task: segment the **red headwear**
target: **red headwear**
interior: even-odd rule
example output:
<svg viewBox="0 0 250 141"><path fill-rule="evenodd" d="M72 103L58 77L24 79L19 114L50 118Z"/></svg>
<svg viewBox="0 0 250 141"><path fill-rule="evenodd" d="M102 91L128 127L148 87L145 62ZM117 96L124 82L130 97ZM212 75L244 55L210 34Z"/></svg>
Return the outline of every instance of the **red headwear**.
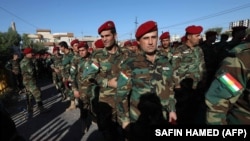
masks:
<svg viewBox="0 0 250 141"><path fill-rule="evenodd" d="M94 42L96 43L94 43L96 48L104 48L104 45L102 39L98 39L98 40Z"/></svg>
<svg viewBox="0 0 250 141"><path fill-rule="evenodd" d="M106 30L115 29L115 25L113 21L108 21L104 23L98 28L98 32L99 34L103 31Z"/></svg>
<svg viewBox="0 0 250 141"><path fill-rule="evenodd" d="M75 40L72 40L70 44L71 44L72 47L75 43L79 43L79 40L77 39L73 39Z"/></svg>
<svg viewBox="0 0 250 141"><path fill-rule="evenodd" d="M144 23L139 26L136 32L135 36L137 40L141 38L141 37L147 33L154 31L157 31L158 30L157 25L157 23L153 21L148 21Z"/></svg>
<svg viewBox="0 0 250 141"><path fill-rule="evenodd" d="M169 32L165 32L161 34L163 35L160 36L160 40L167 39L165 38L170 38L170 36Z"/></svg>
<svg viewBox="0 0 250 141"><path fill-rule="evenodd" d="M203 31L203 27L202 26L198 26L193 25L189 26L186 28L186 33L191 34L199 34Z"/></svg>
<svg viewBox="0 0 250 141"><path fill-rule="evenodd" d="M137 41L133 41L132 44L132 46L138 46L138 42Z"/></svg>
<svg viewBox="0 0 250 141"><path fill-rule="evenodd" d="M86 41L80 41L78 47L78 49L83 47L88 48L89 47Z"/></svg>
<svg viewBox="0 0 250 141"><path fill-rule="evenodd" d="M54 46L53 51L53 52L58 51L59 51L59 47L58 46Z"/></svg>
<svg viewBox="0 0 250 141"><path fill-rule="evenodd" d="M31 53L32 53L32 48L25 48L23 51L23 52L25 55Z"/></svg>
<svg viewBox="0 0 250 141"><path fill-rule="evenodd" d="M131 46L132 44L133 43L129 40L125 42L124 41L124 46Z"/></svg>

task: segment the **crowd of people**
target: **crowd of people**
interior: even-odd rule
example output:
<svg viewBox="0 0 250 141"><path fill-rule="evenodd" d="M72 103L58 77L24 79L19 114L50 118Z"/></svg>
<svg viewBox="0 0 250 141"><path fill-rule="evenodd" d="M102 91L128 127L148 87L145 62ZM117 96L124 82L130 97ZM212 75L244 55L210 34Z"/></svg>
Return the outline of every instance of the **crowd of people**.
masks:
<svg viewBox="0 0 250 141"><path fill-rule="evenodd" d="M48 71L58 91L62 96L62 102L70 101L70 104L66 111L74 110L79 107L82 123L82 133L86 133L92 122L96 122L99 130L107 141L132 140L148 137L149 128L153 125L172 125L199 124L203 125L218 124L250 124L250 96L249 92L250 64L248 60L250 53L250 44L246 34L246 27L241 26L233 28L232 35L232 40L228 41L228 35L221 34L220 42L214 42L219 35L216 31L206 31L204 41L201 36L204 27L197 25L191 25L185 28L186 34L181 38L181 42L171 42L169 32L163 32L159 37L157 22L153 21L146 21L139 26L135 34L135 40L127 41L122 45L118 45L116 27L114 21L105 21L97 30L101 38L95 42L94 47L89 47L87 42L76 39L72 41L69 46L65 40L55 44L53 50L53 54L48 54L43 60L43 68ZM39 75L44 73L37 63L40 58L35 58L31 48L28 47L23 50L24 57L19 63L15 53L13 59L6 64L6 68L15 74L18 85L22 90L22 86L29 92L27 96L27 111L33 113L33 106L30 101L34 98L41 112L46 111L43 105L40 91L36 84L36 79ZM88 119L93 119L90 123ZM160 39L160 45L157 44Z"/></svg>

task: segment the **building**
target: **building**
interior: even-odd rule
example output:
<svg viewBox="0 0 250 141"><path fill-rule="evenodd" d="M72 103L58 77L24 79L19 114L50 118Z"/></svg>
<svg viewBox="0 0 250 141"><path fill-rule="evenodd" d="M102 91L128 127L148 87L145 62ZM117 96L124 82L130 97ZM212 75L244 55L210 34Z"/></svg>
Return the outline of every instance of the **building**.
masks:
<svg viewBox="0 0 250 141"><path fill-rule="evenodd" d="M96 39L97 41L97 37L89 36L84 36L80 38L76 38L73 33L51 33L51 30L49 29L37 29L35 34L27 34L32 43L43 43L45 47L46 47L50 48L48 50L49 52L53 52L52 51L55 43L57 45L59 42L64 41L66 41L70 46L70 42L75 39L79 39L81 41L87 41L89 46L92 46L92 44Z"/></svg>

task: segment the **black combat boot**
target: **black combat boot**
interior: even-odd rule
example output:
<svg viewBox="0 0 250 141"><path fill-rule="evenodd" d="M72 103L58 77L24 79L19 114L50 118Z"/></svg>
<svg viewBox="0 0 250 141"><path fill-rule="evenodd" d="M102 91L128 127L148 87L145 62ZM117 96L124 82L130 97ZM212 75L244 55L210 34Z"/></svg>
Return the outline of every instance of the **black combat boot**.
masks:
<svg viewBox="0 0 250 141"><path fill-rule="evenodd" d="M26 94L26 98L27 112L29 113L33 113L33 108L31 100L33 99L29 98L28 94L27 96Z"/></svg>
<svg viewBox="0 0 250 141"><path fill-rule="evenodd" d="M47 112L46 111L46 110L43 105L42 101L38 101L40 102L37 102L38 109L40 112L41 113Z"/></svg>

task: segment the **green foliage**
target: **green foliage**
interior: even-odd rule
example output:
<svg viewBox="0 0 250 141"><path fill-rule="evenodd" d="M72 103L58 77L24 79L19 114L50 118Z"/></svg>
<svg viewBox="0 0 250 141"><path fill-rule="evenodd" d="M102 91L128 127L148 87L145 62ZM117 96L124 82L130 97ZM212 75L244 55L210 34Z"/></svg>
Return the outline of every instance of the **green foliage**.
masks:
<svg viewBox="0 0 250 141"><path fill-rule="evenodd" d="M13 31L11 27L10 29L9 27L8 32L0 33L0 57L2 60L6 60L13 51L13 46L18 46L20 45L21 37L14 29Z"/></svg>

